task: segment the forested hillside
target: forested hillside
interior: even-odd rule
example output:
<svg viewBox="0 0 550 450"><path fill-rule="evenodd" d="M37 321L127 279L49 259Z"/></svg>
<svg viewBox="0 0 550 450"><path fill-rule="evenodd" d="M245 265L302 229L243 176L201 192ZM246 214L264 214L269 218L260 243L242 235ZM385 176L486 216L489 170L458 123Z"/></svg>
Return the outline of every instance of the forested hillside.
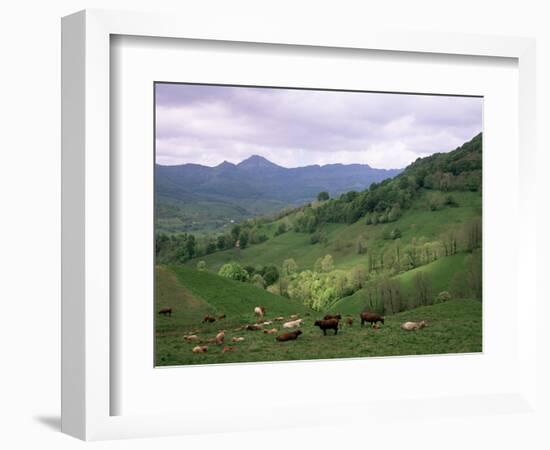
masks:
<svg viewBox="0 0 550 450"><path fill-rule="evenodd" d="M333 198L326 192L318 193L317 199L295 208L283 210L272 216L261 216L233 225L229 230L198 237L188 233L170 235L159 233L156 240L157 263L181 263L257 286L279 296L299 301L315 310L361 310L367 307L385 313L392 313L453 298L481 298L481 196L482 134L453 151L417 160L396 177L372 184L368 189L347 192Z"/></svg>

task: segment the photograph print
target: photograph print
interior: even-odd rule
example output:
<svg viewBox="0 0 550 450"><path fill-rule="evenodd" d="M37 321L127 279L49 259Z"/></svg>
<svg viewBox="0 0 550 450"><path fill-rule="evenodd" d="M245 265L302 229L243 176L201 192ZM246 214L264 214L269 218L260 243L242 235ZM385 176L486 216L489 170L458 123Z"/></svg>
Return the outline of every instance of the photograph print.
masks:
<svg viewBox="0 0 550 450"><path fill-rule="evenodd" d="M482 352L482 157L483 97L157 82L154 86L155 130L155 366L172 366Z"/></svg>

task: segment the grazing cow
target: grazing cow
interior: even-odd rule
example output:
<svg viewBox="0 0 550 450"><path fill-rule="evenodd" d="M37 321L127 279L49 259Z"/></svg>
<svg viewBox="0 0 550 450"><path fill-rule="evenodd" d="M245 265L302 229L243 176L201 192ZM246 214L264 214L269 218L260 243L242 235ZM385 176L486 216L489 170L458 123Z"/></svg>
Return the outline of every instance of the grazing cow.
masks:
<svg viewBox="0 0 550 450"><path fill-rule="evenodd" d="M224 315L220 315L218 318L218 320L222 320L226 318L226 314L222 314Z"/></svg>
<svg viewBox="0 0 550 450"><path fill-rule="evenodd" d="M255 324L251 324L247 325L243 328L249 331L258 331L263 329L262 326Z"/></svg>
<svg viewBox="0 0 550 450"><path fill-rule="evenodd" d="M361 326L362 328L365 322L369 322L371 325L380 322L384 325L384 317L376 313L367 311L363 311L360 315L361 322Z"/></svg>
<svg viewBox="0 0 550 450"><path fill-rule="evenodd" d="M216 335L215 340L216 344L220 345L224 342L225 334L225 330L222 330Z"/></svg>
<svg viewBox="0 0 550 450"><path fill-rule="evenodd" d="M206 353L208 351L208 347L206 346L195 346L192 350L193 353Z"/></svg>
<svg viewBox="0 0 550 450"><path fill-rule="evenodd" d="M278 331L277 328L273 328L269 330L264 330L262 331L266 334L273 334L277 332Z"/></svg>
<svg viewBox="0 0 550 450"><path fill-rule="evenodd" d="M319 326L325 336L326 336L328 328L329 329L333 329L335 333L334 332L335 336L337 334L339 322L338 319L332 318L330 319L320 320L316 320L314 324L314 326Z"/></svg>
<svg viewBox="0 0 550 450"><path fill-rule="evenodd" d="M264 306L258 306L254 308L254 313L261 318L263 318L266 312L266 311Z"/></svg>
<svg viewBox="0 0 550 450"><path fill-rule="evenodd" d="M341 320L341 318L342 318L340 314L334 315L328 314L324 316L324 320L328 320L332 319Z"/></svg>
<svg viewBox="0 0 550 450"><path fill-rule="evenodd" d="M245 340L245 338L243 337L234 337L230 340L233 342L241 342Z"/></svg>
<svg viewBox="0 0 550 450"><path fill-rule="evenodd" d="M169 316L171 317L172 313L172 307L166 307L168 308L163 308L158 311L159 316L160 315Z"/></svg>
<svg viewBox="0 0 550 450"><path fill-rule="evenodd" d="M427 326L427 321L423 320L419 322L406 322L400 325L401 329L405 330L406 331L415 331L423 328Z"/></svg>
<svg viewBox="0 0 550 450"><path fill-rule="evenodd" d="M273 321L266 321L261 324L263 325L269 325L273 324Z"/></svg>
<svg viewBox="0 0 550 450"><path fill-rule="evenodd" d="M301 326L303 322L303 319L299 319L291 321L290 321L283 324L283 328L292 328Z"/></svg>
<svg viewBox="0 0 550 450"><path fill-rule="evenodd" d="M349 316L346 320L346 323L350 326L354 325L353 324L353 319L350 317Z"/></svg>
<svg viewBox="0 0 550 450"><path fill-rule="evenodd" d="M302 334L302 330L298 330L290 332L284 333L276 337L276 340L282 342L293 340L296 340L299 335Z"/></svg>
<svg viewBox="0 0 550 450"><path fill-rule="evenodd" d="M196 341L200 338L196 335L187 335L183 337L183 339L189 342Z"/></svg>
<svg viewBox="0 0 550 450"><path fill-rule="evenodd" d="M290 318L291 320L295 320L299 318L299 315L295 314L291 315Z"/></svg>
<svg viewBox="0 0 550 450"><path fill-rule="evenodd" d="M275 321L283 321L285 318L281 316L279 316L273 319Z"/></svg>
<svg viewBox="0 0 550 450"><path fill-rule="evenodd" d="M216 321L216 318L212 316L208 315L207 315L203 317L202 323L207 323L205 322L212 323Z"/></svg>
<svg viewBox="0 0 550 450"><path fill-rule="evenodd" d="M222 352L222 353L231 352L229 351L233 351L237 348L234 346L227 346L227 345L223 347Z"/></svg>

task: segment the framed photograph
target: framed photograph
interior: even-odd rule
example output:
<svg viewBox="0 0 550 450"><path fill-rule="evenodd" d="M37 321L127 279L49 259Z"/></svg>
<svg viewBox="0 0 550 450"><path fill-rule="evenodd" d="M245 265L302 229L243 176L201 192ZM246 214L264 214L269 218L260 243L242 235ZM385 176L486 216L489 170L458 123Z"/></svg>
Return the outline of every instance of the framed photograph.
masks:
<svg viewBox="0 0 550 450"><path fill-rule="evenodd" d="M506 410L521 414L535 411L536 333L528 315L536 309L535 272L529 269L536 243L529 171L534 163L534 42L528 39L342 30L336 35L256 25L209 28L187 19L151 14L85 11L63 18L63 210L62 431L85 440L346 423L370 420L400 421L404 415L424 417L490 415ZM335 385L335 398L321 395Z"/></svg>

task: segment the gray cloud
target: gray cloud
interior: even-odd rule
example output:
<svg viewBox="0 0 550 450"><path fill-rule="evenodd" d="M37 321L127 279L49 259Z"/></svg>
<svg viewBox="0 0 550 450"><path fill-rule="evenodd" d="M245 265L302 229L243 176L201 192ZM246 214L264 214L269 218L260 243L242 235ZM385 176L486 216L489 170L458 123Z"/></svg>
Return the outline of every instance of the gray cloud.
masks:
<svg viewBox="0 0 550 450"><path fill-rule="evenodd" d="M213 166L225 160L237 163L253 154L259 154L284 167L294 167L312 164L343 163L367 163L376 168L403 168L417 157L452 150L482 130L482 98L354 92L238 87L178 84L156 84L156 139L157 163L164 164L196 163Z"/></svg>

